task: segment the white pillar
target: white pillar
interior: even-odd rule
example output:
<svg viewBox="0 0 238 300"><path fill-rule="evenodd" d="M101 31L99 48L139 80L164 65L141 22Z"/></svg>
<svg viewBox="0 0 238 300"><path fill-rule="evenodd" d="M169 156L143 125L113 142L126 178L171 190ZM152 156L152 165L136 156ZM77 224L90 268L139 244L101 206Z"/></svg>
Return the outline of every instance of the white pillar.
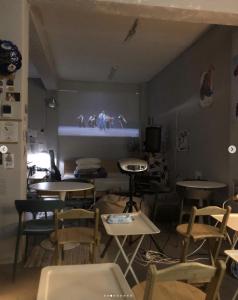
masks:
<svg viewBox="0 0 238 300"><path fill-rule="evenodd" d="M27 127L28 77L28 57L29 17L28 4L26 0L0 0L0 18L1 22L0 31L0 39L8 40L14 43L18 48L22 55L22 68L16 72L14 83L14 92L20 92L20 102L13 102L14 119L19 119L18 124L19 129L18 136L18 142L14 144L6 144L10 153L14 154L15 159L14 163L15 165L13 169L5 169L0 166L0 250L0 263L9 263L13 262L13 258L15 245L17 219L17 213L15 209L14 202L15 199L22 199L26 198L26 131Z"/></svg>

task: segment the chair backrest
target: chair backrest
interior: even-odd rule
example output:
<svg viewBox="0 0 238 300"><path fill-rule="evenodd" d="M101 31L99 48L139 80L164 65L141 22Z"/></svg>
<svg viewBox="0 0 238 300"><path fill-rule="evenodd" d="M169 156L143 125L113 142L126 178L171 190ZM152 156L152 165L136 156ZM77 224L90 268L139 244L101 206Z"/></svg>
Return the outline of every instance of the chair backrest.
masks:
<svg viewBox="0 0 238 300"><path fill-rule="evenodd" d="M181 263L172 266L161 270L157 270L155 265L150 265L147 275L147 279L146 284L144 295L144 300L148 300L157 299L155 293L158 292L155 287L157 282L168 281L185 281L195 283L209 283L207 290L206 296L205 300L216 300L220 286L225 273L226 266L224 261L217 261L217 267L202 264L197 262Z"/></svg>
<svg viewBox="0 0 238 300"><path fill-rule="evenodd" d="M94 219L94 235L96 239L98 237L99 217L99 210L97 207L95 211L82 209L72 209L62 212L56 212L56 216L55 220L56 224L55 223L56 231L56 235L59 228L59 220L63 221L66 220L88 219Z"/></svg>
<svg viewBox="0 0 238 300"><path fill-rule="evenodd" d="M96 214L96 212L88 210L82 209L72 209L62 212L57 212L57 219L69 220L76 219L94 219Z"/></svg>
<svg viewBox="0 0 238 300"><path fill-rule="evenodd" d="M49 177L50 181L61 181L61 176L60 172L58 168L55 164L55 159L54 150L49 150L50 159L51 167L50 175Z"/></svg>
<svg viewBox="0 0 238 300"><path fill-rule="evenodd" d="M36 199L32 200L15 200L15 206L20 216L22 213L29 212L33 214L40 212L55 212L56 210L60 210L64 208L65 204L64 201L60 200L55 200L47 201L40 199Z"/></svg>
<svg viewBox="0 0 238 300"><path fill-rule="evenodd" d="M223 215L223 218L221 223L219 227L219 230L221 234L225 234L225 231L228 219L231 211L231 207L229 206L228 206L225 208L221 208L217 206L209 206L207 207L201 208L199 209L195 207L192 208L192 210L188 226L187 230L187 234L190 235L193 225L195 221L196 216L208 216L220 214Z"/></svg>

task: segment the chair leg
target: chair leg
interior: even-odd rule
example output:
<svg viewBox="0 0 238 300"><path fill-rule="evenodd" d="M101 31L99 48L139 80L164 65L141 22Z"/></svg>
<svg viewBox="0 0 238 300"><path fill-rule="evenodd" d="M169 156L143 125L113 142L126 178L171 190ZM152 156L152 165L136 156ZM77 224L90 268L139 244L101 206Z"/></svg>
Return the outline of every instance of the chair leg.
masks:
<svg viewBox="0 0 238 300"><path fill-rule="evenodd" d="M92 245L92 262L95 263L96 261L97 246L95 243Z"/></svg>
<svg viewBox="0 0 238 300"><path fill-rule="evenodd" d="M61 248L61 257L62 259L60 260L64 261L64 255L65 257L64 249L64 245L62 245Z"/></svg>
<svg viewBox="0 0 238 300"><path fill-rule="evenodd" d="M214 264L215 264L219 255L221 246L223 239L220 238L216 241L214 250L213 252Z"/></svg>
<svg viewBox="0 0 238 300"><path fill-rule="evenodd" d="M19 252L20 238L20 233L18 233L16 243L15 252L14 259L13 268L12 281L14 282L15 280L16 272L18 257Z"/></svg>
<svg viewBox="0 0 238 300"><path fill-rule="evenodd" d="M93 245L91 242L89 245L89 259L92 264L94 259L93 256Z"/></svg>
<svg viewBox="0 0 238 300"><path fill-rule="evenodd" d="M58 263L58 244L56 244L55 247L53 257L53 261L56 266Z"/></svg>
<svg viewBox="0 0 238 300"><path fill-rule="evenodd" d="M207 239L207 245L209 257L210 263L212 266L216 266L215 265L213 250L214 248L211 243L212 241L209 239Z"/></svg>
<svg viewBox="0 0 238 300"><path fill-rule="evenodd" d="M57 265L61 265L62 263L62 245L59 245L58 243L57 248Z"/></svg>
<svg viewBox="0 0 238 300"><path fill-rule="evenodd" d="M24 258L24 262L26 262L27 258L28 250L28 244L29 240L28 235L26 235L25 248Z"/></svg>
<svg viewBox="0 0 238 300"><path fill-rule="evenodd" d="M184 200L185 199L181 198L180 203L180 211L179 220L179 224L182 224L183 216L183 210L184 204Z"/></svg>
<svg viewBox="0 0 238 300"><path fill-rule="evenodd" d="M190 242L190 238L184 238L183 243L184 243L182 252L181 261L182 262L186 262L187 256L188 251Z"/></svg>

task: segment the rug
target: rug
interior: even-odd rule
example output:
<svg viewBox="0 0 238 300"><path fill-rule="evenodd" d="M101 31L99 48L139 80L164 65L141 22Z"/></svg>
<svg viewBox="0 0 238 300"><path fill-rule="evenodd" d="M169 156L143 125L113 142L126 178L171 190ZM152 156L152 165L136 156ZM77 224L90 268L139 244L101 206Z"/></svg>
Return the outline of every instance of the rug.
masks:
<svg viewBox="0 0 238 300"><path fill-rule="evenodd" d="M34 247L28 257L26 262L24 266L26 268L40 267L44 267L52 265L55 265L54 258L54 251L45 249L39 245L38 245ZM89 257L89 246L85 245L78 245L77 247L69 250L64 251L64 261L61 263L67 265L78 264L86 264L91 263ZM96 263L98 263L102 261L100 257L100 252L104 247L102 244L100 248L101 249L96 252ZM105 261L107 257L104 257L103 261Z"/></svg>

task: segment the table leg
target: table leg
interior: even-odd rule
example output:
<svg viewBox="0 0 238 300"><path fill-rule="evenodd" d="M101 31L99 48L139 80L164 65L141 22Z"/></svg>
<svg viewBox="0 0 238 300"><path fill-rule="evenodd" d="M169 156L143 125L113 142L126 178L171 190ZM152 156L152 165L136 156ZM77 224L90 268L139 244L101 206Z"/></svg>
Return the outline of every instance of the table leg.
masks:
<svg viewBox="0 0 238 300"><path fill-rule="evenodd" d="M237 230L234 234L233 239L232 249L235 249L235 247L238 241L238 234Z"/></svg>
<svg viewBox="0 0 238 300"><path fill-rule="evenodd" d="M137 277L132 267L132 264L135 257L139 248L144 237L144 235L142 235L131 259L129 260L123 248L121 243L120 242L119 238L116 236L114 236L118 246L120 250L120 254L121 252L125 260L128 265L128 266L125 273L124 272L125 277L130 269L136 283L138 284L139 282ZM125 237L123 241L125 242Z"/></svg>
<svg viewBox="0 0 238 300"><path fill-rule="evenodd" d="M114 262L115 264L118 259L121 253L121 252L122 251L118 250L117 254L114 260ZM121 245L122 247L122 249L124 245L128 236L125 236L123 240Z"/></svg>
<svg viewBox="0 0 238 300"><path fill-rule="evenodd" d="M61 191L60 193L59 191L59 196L60 200L65 201L66 195L66 191Z"/></svg>
<svg viewBox="0 0 238 300"><path fill-rule="evenodd" d="M236 245L238 241L238 232L235 232L233 238L233 242L231 246L231 250L234 250ZM228 256L227 255L225 262L227 263L230 257ZM238 294L238 291L237 292Z"/></svg>
<svg viewBox="0 0 238 300"><path fill-rule="evenodd" d="M132 256L131 260L130 260L127 268L124 274L126 276L129 270L130 269L132 268L132 264L137 253L143 240L144 236L143 234L140 238L136 248Z"/></svg>
<svg viewBox="0 0 238 300"><path fill-rule="evenodd" d="M235 300L237 298L238 294L238 289L237 289L232 299L233 300Z"/></svg>

